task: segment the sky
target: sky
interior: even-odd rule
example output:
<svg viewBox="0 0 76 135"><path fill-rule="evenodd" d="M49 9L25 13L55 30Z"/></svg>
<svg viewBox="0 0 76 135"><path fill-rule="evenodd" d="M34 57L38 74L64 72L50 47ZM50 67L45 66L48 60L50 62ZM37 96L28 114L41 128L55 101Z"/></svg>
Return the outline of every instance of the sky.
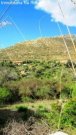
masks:
<svg viewBox="0 0 76 135"><path fill-rule="evenodd" d="M76 5L71 2L71 0L59 0L59 3L57 3L57 0L0 0L0 48L5 48L13 45L17 43L40 38L45 37L50 37L57 36L61 35L61 34L57 25L58 22L60 26L62 31L62 34L68 34L68 29L67 31L66 25L69 26L69 27L71 34L76 34ZM59 7L59 6L61 6L61 11Z"/></svg>

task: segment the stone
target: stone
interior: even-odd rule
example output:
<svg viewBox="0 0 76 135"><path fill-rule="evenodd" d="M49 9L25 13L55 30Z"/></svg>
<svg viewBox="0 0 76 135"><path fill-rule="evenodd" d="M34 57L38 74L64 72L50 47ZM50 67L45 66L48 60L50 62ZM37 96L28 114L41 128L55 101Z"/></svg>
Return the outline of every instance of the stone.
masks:
<svg viewBox="0 0 76 135"><path fill-rule="evenodd" d="M59 131L51 134L48 135L67 135L69 134Z"/></svg>

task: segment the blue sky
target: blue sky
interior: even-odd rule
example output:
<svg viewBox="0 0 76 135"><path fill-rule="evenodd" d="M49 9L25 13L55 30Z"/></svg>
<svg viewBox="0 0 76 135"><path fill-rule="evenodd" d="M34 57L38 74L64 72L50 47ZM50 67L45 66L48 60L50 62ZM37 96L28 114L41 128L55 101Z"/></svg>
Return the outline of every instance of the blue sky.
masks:
<svg viewBox="0 0 76 135"><path fill-rule="evenodd" d="M53 14L48 13L43 10L39 9L36 9L34 5L32 4L13 5L11 5L6 13L1 17L5 10L7 9L8 5L0 4L0 48L5 48L15 44L15 43L22 42L27 40L31 40L36 39L42 37L48 37L60 35L59 29L58 29L56 21L53 20L52 15ZM65 25L64 24L60 22L60 24L63 34L68 34L68 32ZM76 34L76 30L75 26L71 26L70 29L70 30L72 34ZM2 0L2 2L4 1L8 1L6 0ZM0 1L1 3L1 0Z"/></svg>

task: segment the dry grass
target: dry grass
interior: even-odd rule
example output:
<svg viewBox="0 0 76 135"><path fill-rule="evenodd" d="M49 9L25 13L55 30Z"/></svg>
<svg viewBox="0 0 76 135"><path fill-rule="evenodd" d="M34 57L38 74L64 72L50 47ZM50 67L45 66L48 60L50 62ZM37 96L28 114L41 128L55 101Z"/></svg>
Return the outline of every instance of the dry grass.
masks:
<svg viewBox="0 0 76 135"><path fill-rule="evenodd" d="M3 129L3 134L6 135L30 135L29 132L28 130L27 132L26 124L22 122L20 123L17 122L13 120L12 122L7 123L6 127Z"/></svg>
<svg viewBox="0 0 76 135"><path fill-rule="evenodd" d="M21 106L26 107L28 107L28 109L36 109L40 106L47 107L47 109L50 109L51 108L51 104L54 103L60 103L60 100L39 100L32 102L20 103L16 104L18 103L12 105L8 105L1 108L0 109L1 110L5 110L3 109L10 110L15 110L19 107Z"/></svg>
<svg viewBox="0 0 76 135"><path fill-rule="evenodd" d="M19 123L13 120L14 121L11 121L8 123L7 124L3 130L3 135L47 135L49 133L49 129L47 125L45 123L39 124L41 123L35 123L31 125L29 124L31 123L26 123L26 124L23 122L19 122Z"/></svg>
<svg viewBox="0 0 76 135"><path fill-rule="evenodd" d="M0 53L0 60L7 59L9 59L9 56L12 61L17 61L15 62L19 61L30 60L28 59L35 60L33 59L38 60L60 60L62 62L67 61L65 60L69 59L64 43L62 38L60 37L57 37L53 38L45 38L32 41L25 42L17 44L16 45L11 47L7 49L1 50ZM70 40L70 38L65 37L67 44L73 60L76 60L76 55L72 44ZM74 41L75 43L76 45L76 40Z"/></svg>

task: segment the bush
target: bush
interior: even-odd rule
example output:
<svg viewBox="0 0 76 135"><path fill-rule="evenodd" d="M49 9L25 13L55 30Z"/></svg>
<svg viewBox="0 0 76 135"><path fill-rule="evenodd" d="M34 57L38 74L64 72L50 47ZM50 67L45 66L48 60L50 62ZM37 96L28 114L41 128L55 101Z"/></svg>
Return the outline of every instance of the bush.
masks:
<svg viewBox="0 0 76 135"><path fill-rule="evenodd" d="M16 70L13 69L9 70L9 71L6 77L7 80L18 80L19 78L19 76Z"/></svg>
<svg viewBox="0 0 76 135"><path fill-rule="evenodd" d="M50 89L49 94L51 99L55 99L60 97L60 83L56 81L54 82L52 81L50 85Z"/></svg>
<svg viewBox="0 0 76 135"><path fill-rule="evenodd" d="M22 97L29 97L33 99L35 99L37 90L40 86L41 88L42 83L41 85L41 81L34 78L30 79L25 80L25 79L20 81L19 86L19 91Z"/></svg>
<svg viewBox="0 0 76 135"><path fill-rule="evenodd" d="M17 107L18 112L23 114L22 115L21 117L23 121L24 119L24 121L27 120L32 116L34 116L34 112L31 108L30 110L27 106L21 106Z"/></svg>
<svg viewBox="0 0 76 135"><path fill-rule="evenodd" d="M41 117L46 118L46 114L47 116L49 112L48 108L47 108L43 106L38 106L37 111L36 109L35 117L39 118L43 118Z"/></svg>
<svg viewBox="0 0 76 135"><path fill-rule="evenodd" d="M66 64L67 69L68 68L72 68L72 64L71 60L68 60ZM74 67L76 67L76 63L73 62Z"/></svg>
<svg viewBox="0 0 76 135"><path fill-rule="evenodd" d="M5 60L1 62L0 65L5 66L11 67L15 67L15 64L11 61L9 61Z"/></svg>
<svg viewBox="0 0 76 135"><path fill-rule="evenodd" d="M74 84L71 86L72 90L72 98L75 98L76 96L76 81L75 84Z"/></svg>
<svg viewBox="0 0 76 135"><path fill-rule="evenodd" d="M28 110L28 108L23 106L18 106L20 107L17 107L18 112L27 112Z"/></svg>
<svg viewBox="0 0 76 135"><path fill-rule="evenodd" d="M61 97L64 98L71 98L72 96L72 89L68 87L64 87L61 92Z"/></svg>
<svg viewBox="0 0 76 135"><path fill-rule="evenodd" d="M65 104L62 115L61 124L63 128L63 126L67 126L71 127L72 126L76 128L76 100L71 99L68 103Z"/></svg>
<svg viewBox="0 0 76 135"><path fill-rule="evenodd" d="M12 94L11 91L6 88L0 88L0 104L7 103L10 99Z"/></svg>
<svg viewBox="0 0 76 135"><path fill-rule="evenodd" d="M37 90L36 95L38 98L43 99L47 98L48 99L49 98L49 94L50 88L48 86L45 86L41 87L41 88Z"/></svg>
<svg viewBox="0 0 76 135"><path fill-rule="evenodd" d="M72 94L73 99L75 96L76 98L76 89L73 89Z"/></svg>
<svg viewBox="0 0 76 135"><path fill-rule="evenodd" d="M33 102L33 99L29 97L26 97L22 96L21 101L24 102Z"/></svg>
<svg viewBox="0 0 76 135"><path fill-rule="evenodd" d="M41 77L43 74L44 76L43 69L38 69L35 73L35 77Z"/></svg>
<svg viewBox="0 0 76 135"><path fill-rule="evenodd" d="M5 82L4 83L4 87L10 90L12 94L10 99L9 102L12 103L16 102L21 101L21 96L19 92L19 81L7 81ZM13 97L14 97L14 98L13 99Z"/></svg>
<svg viewBox="0 0 76 135"><path fill-rule="evenodd" d="M60 107L57 103L53 103L53 105L52 103L49 110L47 107L40 105L42 106L38 106L36 113L36 117L39 118L44 118L49 124L51 128L55 129L56 128L57 130L58 126L59 114L61 109L61 105Z"/></svg>

